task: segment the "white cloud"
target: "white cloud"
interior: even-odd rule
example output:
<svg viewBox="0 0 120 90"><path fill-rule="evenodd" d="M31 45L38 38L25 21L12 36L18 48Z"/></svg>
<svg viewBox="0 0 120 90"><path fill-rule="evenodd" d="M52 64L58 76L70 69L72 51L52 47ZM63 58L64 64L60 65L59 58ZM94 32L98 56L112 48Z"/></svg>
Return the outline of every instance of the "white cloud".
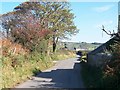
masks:
<svg viewBox="0 0 120 90"><path fill-rule="evenodd" d="M104 5L106 6L96 7L92 8L94 11L99 12L104 12L109 10L115 5Z"/></svg>

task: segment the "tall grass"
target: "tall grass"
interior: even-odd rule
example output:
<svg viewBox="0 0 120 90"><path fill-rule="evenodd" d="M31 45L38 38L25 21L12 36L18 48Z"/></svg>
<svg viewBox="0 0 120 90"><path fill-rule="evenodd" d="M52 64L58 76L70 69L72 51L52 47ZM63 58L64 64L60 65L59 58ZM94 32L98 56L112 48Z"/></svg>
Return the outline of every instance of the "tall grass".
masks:
<svg viewBox="0 0 120 90"><path fill-rule="evenodd" d="M18 84L23 82L27 80L28 79L29 79L34 75L36 75L42 71L54 65L52 61L55 60L57 60L69 58L74 56L75 55L71 52L67 51L59 51L54 54L50 55L45 55L37 52L29 53L31 54L21 55L23 54L14 55L10 54L6 56L3 55L2 58L2 88L11 88L17 85Z"/></svg>
<svg viewBox="0 0 120 90"><path fill-rule="evenodd" d="M50 59L46 60L44 58L44 60L40 58L41 57L37 54L31 54L33 55L29 55L27 56L21 55L6 57L3 56L2 59L2 88L6 88L15 86L18 83L20 83L25 80L30 78L31 76L35 74L35 72L34 74L35 70L43 70L51 66L52 65L52 61L51 63Z"/></svg>

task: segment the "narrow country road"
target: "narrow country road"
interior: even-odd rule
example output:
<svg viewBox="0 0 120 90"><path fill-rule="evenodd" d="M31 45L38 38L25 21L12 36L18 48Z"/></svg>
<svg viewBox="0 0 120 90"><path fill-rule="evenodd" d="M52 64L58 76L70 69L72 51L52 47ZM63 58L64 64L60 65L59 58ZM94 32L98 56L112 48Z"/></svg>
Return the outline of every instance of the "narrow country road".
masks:
<svg viewBox="0 0 120 90"><path fill-rule="evenodd" d="M63 60L56 62L56 65L49 69L44 71L36 76L33 77L32 80L29 80L25 82L24 83L17 86L15 87L18 88L84 88L83 82L81 77L80 70L81 69L80 64L80 60L79 62L78 58L73 58L71 59Z"/></svg>

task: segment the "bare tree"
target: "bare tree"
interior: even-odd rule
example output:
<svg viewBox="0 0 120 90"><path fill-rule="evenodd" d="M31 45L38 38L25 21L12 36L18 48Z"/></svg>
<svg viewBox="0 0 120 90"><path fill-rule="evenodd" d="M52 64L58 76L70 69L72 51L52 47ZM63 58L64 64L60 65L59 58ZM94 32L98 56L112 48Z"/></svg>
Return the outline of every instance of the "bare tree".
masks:
<svg viewBox="0 0 120 90"><path fill-rule="evenodd" d="M117 34L113 29L113 32L109 31L108 33L107 29L106 31L103 24L102 26L102 32L103 30L106 34L111 36L112 37L116 37L116 39L120 40L120 30L118 30Z"/></svg>

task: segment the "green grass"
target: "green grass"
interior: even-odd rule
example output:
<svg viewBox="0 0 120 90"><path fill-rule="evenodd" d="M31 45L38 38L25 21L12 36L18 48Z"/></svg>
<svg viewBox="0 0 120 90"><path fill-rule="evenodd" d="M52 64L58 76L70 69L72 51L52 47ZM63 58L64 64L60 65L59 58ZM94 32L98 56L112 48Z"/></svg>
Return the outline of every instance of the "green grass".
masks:
<svg viewBox="0 0 120 90"><path fill-rule="evenodd" d="M52 62L49 60L45 61L45 60L38 59L38 56L37 58L36 55L32 56L32 59L31 56L27 56L25 60L25 57L23 56L15 57L15 56L11 58L3 57L2 73L2 82L3 80L2 84L2 88L10 88L14 87L17 83L20 83L28 79L33 75L35 75L39 72L48 68L52 66ZM12 63L15 59L16 61L14 64ZM44 63L47 62L49 63Z"/></svg>
<svg viewBox="0 0 120 90"><path fill-rule="evenodd" d="M72 57L73 56L75 55L71 52L67 51L64 52L66 53L62 53L65 51L59 51L61 52L56 52L56 54L48 55L41 55L40 53L36 52L26 55L20 55L22 54L16 55L2 56L2 88L12 88L18 84L23 82L30 78L32 77L30 76L36 75L42 71L48 68L53 66L55 64L51 62L54 60L58 60L62 59L61 60Z"/></svg>

